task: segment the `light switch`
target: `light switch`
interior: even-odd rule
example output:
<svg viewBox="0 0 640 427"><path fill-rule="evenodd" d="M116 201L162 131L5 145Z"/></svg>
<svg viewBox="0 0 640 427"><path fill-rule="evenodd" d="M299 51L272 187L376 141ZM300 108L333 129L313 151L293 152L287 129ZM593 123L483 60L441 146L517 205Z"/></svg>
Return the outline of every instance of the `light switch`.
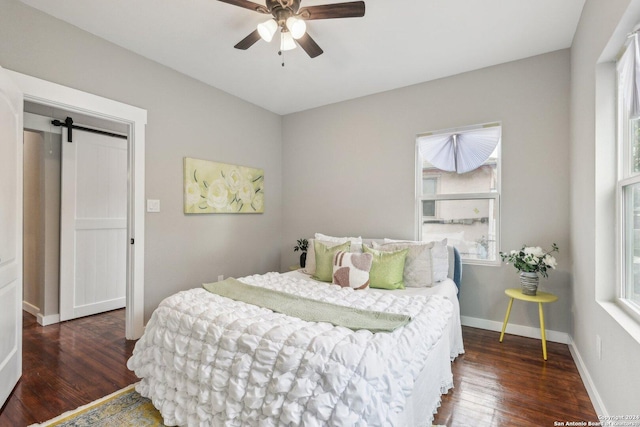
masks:
<svg viewBox="0 0 640 427"><path fill-rule="evenodd" d="M154 199L147 199L147 212L160 212L160 200Z"/></svg>

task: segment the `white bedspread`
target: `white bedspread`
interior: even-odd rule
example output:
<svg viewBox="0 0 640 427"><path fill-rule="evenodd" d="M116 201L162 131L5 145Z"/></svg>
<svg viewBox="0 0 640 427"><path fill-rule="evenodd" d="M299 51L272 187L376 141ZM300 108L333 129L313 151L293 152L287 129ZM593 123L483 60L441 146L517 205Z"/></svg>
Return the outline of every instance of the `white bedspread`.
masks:
<svg viewBox="0 0 640 427"><path fill-rule="evenodd" d="M137 343L127 366L143 379L136 388L139 393L150 398L161 413L167 425L263 426L294 425L314 426L393 425L412 392L415 381L431 351L443 335L453 310L450 300L439 295L404 297L372 292L362 292L274 273L240 278L242 282L328 302L371 310L407 314L414 320L391 333L356 332L326 323L312 323L232 300L198 289L181 292L164 300L153 314L143 336Z"/></svg>
<svg viewBox="0 0 640 427"><path fill-rule="evenodd" d="M449 341L450 345L450 358L452 361L458 356L464 352L460 314L460 305L457 297L458 288L452 279L447 279L431 287L413 288L409 288L392 290L368 288L361 292L374 292L386 294L392 294L396 296L407 296L411 297L420 295L423 296L440 295L449 299L453 305L453 315L451 316L450 337ZM285 273L284 275L299 279L312 280L310 275L299 269Z"/></svg>

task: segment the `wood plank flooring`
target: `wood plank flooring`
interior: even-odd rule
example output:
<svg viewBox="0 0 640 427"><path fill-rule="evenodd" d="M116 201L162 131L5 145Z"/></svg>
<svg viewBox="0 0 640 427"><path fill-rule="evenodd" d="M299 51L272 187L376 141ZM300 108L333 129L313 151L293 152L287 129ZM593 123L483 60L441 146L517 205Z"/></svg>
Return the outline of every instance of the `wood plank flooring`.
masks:
<svg viewBox="0 0 640 427"><path fill-rule="evenodd" d="M542 360L539 340L506 335L503 344L498 342L500 333L465 327L463 331L466 352L453 363L455 388L445 395L434 422L452 427L513 426L553 426L555 421L597 421L597 417L566 345L548 342L548 362ZM136 376L125 367L135 342L124 340L124 309L44 327L39 326L32 315L24 314L23 353L23 377L0 413L0 427L20 427L44 421L101 397L137 381Z"/></svg>
<svg viewBox="0 0 640 427"><path fill-rule="evenodd" d="M40 326L32 315L23 312L23 376L0 412L0 427L14 427L27 426L33 423L42 422L104 396L137 381L137 377L126 368L126 361L130 356L135 342L125 340L125 311L123 309L44 327Z"/></svg>
<svg viewBox="0 0 640 427"><path fill-rule="evenodd" d="M451 426L553 426L555 422L577 421L598 422L597 416L580 377L567 345L547 342L548 360L543 360L540 340L506 334L503 343L499 342L500 333L467 327L463 327L463 337L466 353L453 361L454 389L442 397L442 404L433 423Z"/></svg>

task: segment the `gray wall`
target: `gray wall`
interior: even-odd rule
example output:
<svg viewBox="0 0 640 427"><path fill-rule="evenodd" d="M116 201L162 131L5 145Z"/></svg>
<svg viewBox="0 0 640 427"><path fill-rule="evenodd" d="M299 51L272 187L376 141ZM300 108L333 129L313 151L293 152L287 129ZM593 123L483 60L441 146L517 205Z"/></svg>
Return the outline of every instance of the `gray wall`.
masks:
<svg viewBox="0 0 640 427"><path fill-rule="evenodd" d="M572 47L571 65L571 243L574 265L574 299L572 328L575 345L600 396L600 403L609 414L640 414L640 331L635 339L620 326L610 313L616 313L614 304L608 303L615 294L616 273L615 264L615 155L616 151L615 116L615 74L611 72L613 67L603 62L614 59L625 40L625 36L640 19L640 2L636 0L587 0ZM596 335L602 338L602 359L597 358ZM613 40L608 53L604 49L620 24L618 40ZM624 322L624 316L617 317Z"/></svg>
<svg viewBox="0 0 640 427"><path fill-rule="evenodd" d="M41 316L50 316L59 314L59 294L60 284L59 280L60 262L60 226L61 184L61 133L44 132L44 159L43 172L45 179L43 199L45 208L44 219L44 281L43 304L40 308Z"/></svg>
<svg viewBox="0 0 640 427"><path fill-rule="evenodd" d="M60 216L61 134L38 131L41 127L37 126L32 130L24 132L24 256L23 269L24 273L23 300L34 307L32 314L39 314L44 317L59 314ZM31 129L27 120L25 120L25 129Z"/></svg>
<svg viewBox="0 0 640 427"><path fill-rule="evenodd" d="M60 181L61 147L60 134L53 134L45 132L24 131L24 228L23 269L24 273L23 300L34 307L32 314L44 316L59 314L59 253L60 241L59 237L60 221Z"/></svg>
<svg viewBox="0 0 640 427"><path fill-rule="evenodd" d="M239 276L276 270L280 267L279 243L282 224L281 191L281 117L174 71L35 10L15 0L0 0L0 66L9 69L146 109L148 113L146 132L146 198L161 199L161 212L146 215L145 296L145 319L163 298L179 290L198 286L203 282L216 280L218 274ZM265 213L261 215L209 215L187 216L182 213L183 160L185 156L263 168L265 172Z"/></svg>
<svg viewBox="0 0 640 427"><path fill-rule="evenodd" d="M42 134L34 132L24 132L24 191L23 248L23 300L41 311L44 307L44 232L45 228L44 211L44 141Z"/></svg>
<svg viewBox="0 0 640 427"><path fill-rule="evenodd" d="M292 250L297 238L310 236L317 232L333 235L350 235L370 237L414 238L415 135L422 132L497 121L503 124L501 231L502 250L518 249L523 243L548 247L555 241L560 247L558 270L551 273L549 279L541 279L541 288L556 293L561 299L547 307L547 325L550 330L569 332L571 313L569 230L569 49L548 54L285 116L283 123L283 214L284 220L282 270L297 262L297 254ZM503 319L507 302L503 289L518 286L517 274L512 266L491 267L466 265L464 269L461 302L462 315L499 322ZM513 309L512 323L538 328L537 306L523 304Z"/></svg>

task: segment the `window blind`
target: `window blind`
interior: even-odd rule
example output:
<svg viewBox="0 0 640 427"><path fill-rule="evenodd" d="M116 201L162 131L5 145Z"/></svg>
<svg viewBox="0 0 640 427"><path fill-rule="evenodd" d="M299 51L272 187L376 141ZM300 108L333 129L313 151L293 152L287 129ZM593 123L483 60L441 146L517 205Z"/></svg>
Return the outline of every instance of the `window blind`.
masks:
<svg viewBox="0 0 640 427"><path fill-rule="evenodd" d="M422 136L418 137L419 150L423 158L440 170L462 174L474 170L486 162L494 151L500 140L501 126L493 126L466 131Z"/></svg>

